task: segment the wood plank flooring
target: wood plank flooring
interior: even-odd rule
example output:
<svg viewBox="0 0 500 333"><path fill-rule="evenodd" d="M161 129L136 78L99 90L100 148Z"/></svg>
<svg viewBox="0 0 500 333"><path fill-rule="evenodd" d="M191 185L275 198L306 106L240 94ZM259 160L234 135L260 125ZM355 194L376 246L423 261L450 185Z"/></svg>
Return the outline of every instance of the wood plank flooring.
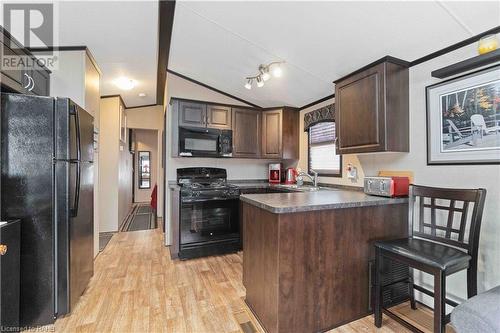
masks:
<svg viewBox="0 0 500 333"><path fill-rule="evenodd" d="M244 302L245 290L242 284L242 254L235 254L183 261L171 261L168 249L163 246L163 235L159 229L115 234L103 252L99 254L95 262L95 273L86 291L70 315L57 320L54 328L56 332L170 332L181 333L264 332ZM385 333L408 332L404 327L384 316L383 328L377 330L374 326L372 317L368 316L359 320L330 331L339 333L350 332L381 332ZM429 309L420 309L412 312L421 320L433 321ZM406 313L411 317L413 313Z"/></svg>

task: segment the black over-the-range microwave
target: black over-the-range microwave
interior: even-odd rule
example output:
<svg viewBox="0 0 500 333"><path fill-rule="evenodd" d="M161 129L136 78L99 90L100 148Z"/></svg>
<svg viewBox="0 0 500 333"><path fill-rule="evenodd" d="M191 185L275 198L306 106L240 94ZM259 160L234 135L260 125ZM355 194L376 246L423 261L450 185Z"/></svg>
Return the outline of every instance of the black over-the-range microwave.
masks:
<svg viewBox="0 0 500 333"><path fill-rule="evenodd" d="M186 127L179 127L179 156L196 157L232 157L232 130L226 130L206 128Z"/></svg>

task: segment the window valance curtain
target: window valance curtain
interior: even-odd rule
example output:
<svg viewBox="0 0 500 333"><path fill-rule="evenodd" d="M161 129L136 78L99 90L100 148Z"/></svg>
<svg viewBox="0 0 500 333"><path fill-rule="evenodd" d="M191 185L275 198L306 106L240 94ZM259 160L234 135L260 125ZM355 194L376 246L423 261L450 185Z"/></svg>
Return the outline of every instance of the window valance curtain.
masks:
<svg viewBox="0 0 500 333"><path fill-rule="evenodd" d="M304 115L304 131L309 131L309 128L314 125L321 122L331 122L335 121L335 104L330 104L319 109L309 112Z"/></svg>

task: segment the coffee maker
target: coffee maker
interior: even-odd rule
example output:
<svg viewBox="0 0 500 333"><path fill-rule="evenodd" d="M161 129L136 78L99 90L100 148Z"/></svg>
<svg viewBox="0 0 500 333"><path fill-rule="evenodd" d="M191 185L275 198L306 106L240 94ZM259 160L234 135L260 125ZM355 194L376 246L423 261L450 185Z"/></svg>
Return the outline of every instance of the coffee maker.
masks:
<svg viewBox="0 0 500 333"><path fill-rule="evenodd" d="M269 163L268 177L269 183L275 184L277 183L281 183L282 176L283 172L283 167L281 163L271 163L270 165Z"/></svg>

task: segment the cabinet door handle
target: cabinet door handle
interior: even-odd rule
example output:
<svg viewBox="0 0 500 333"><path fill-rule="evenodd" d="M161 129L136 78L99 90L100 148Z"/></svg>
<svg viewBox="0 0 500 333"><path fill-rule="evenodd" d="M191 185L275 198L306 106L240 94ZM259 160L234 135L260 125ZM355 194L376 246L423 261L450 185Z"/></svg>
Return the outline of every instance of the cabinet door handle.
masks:
<svg viewBox="0 0 500 333"><path fill-rule="evenodd" d="M0 245L0 255L2 256L6 254L8 249L7 245L1 244Z"/></svg>
<svg viewBox="0 0 500 333"><path fill-rule="evenodd" d="M23 87L29 91L32 91L34 89L35 85L34 79L29 75L25 73L24 72L24 76L28 79L28 83Z"/></svg>

